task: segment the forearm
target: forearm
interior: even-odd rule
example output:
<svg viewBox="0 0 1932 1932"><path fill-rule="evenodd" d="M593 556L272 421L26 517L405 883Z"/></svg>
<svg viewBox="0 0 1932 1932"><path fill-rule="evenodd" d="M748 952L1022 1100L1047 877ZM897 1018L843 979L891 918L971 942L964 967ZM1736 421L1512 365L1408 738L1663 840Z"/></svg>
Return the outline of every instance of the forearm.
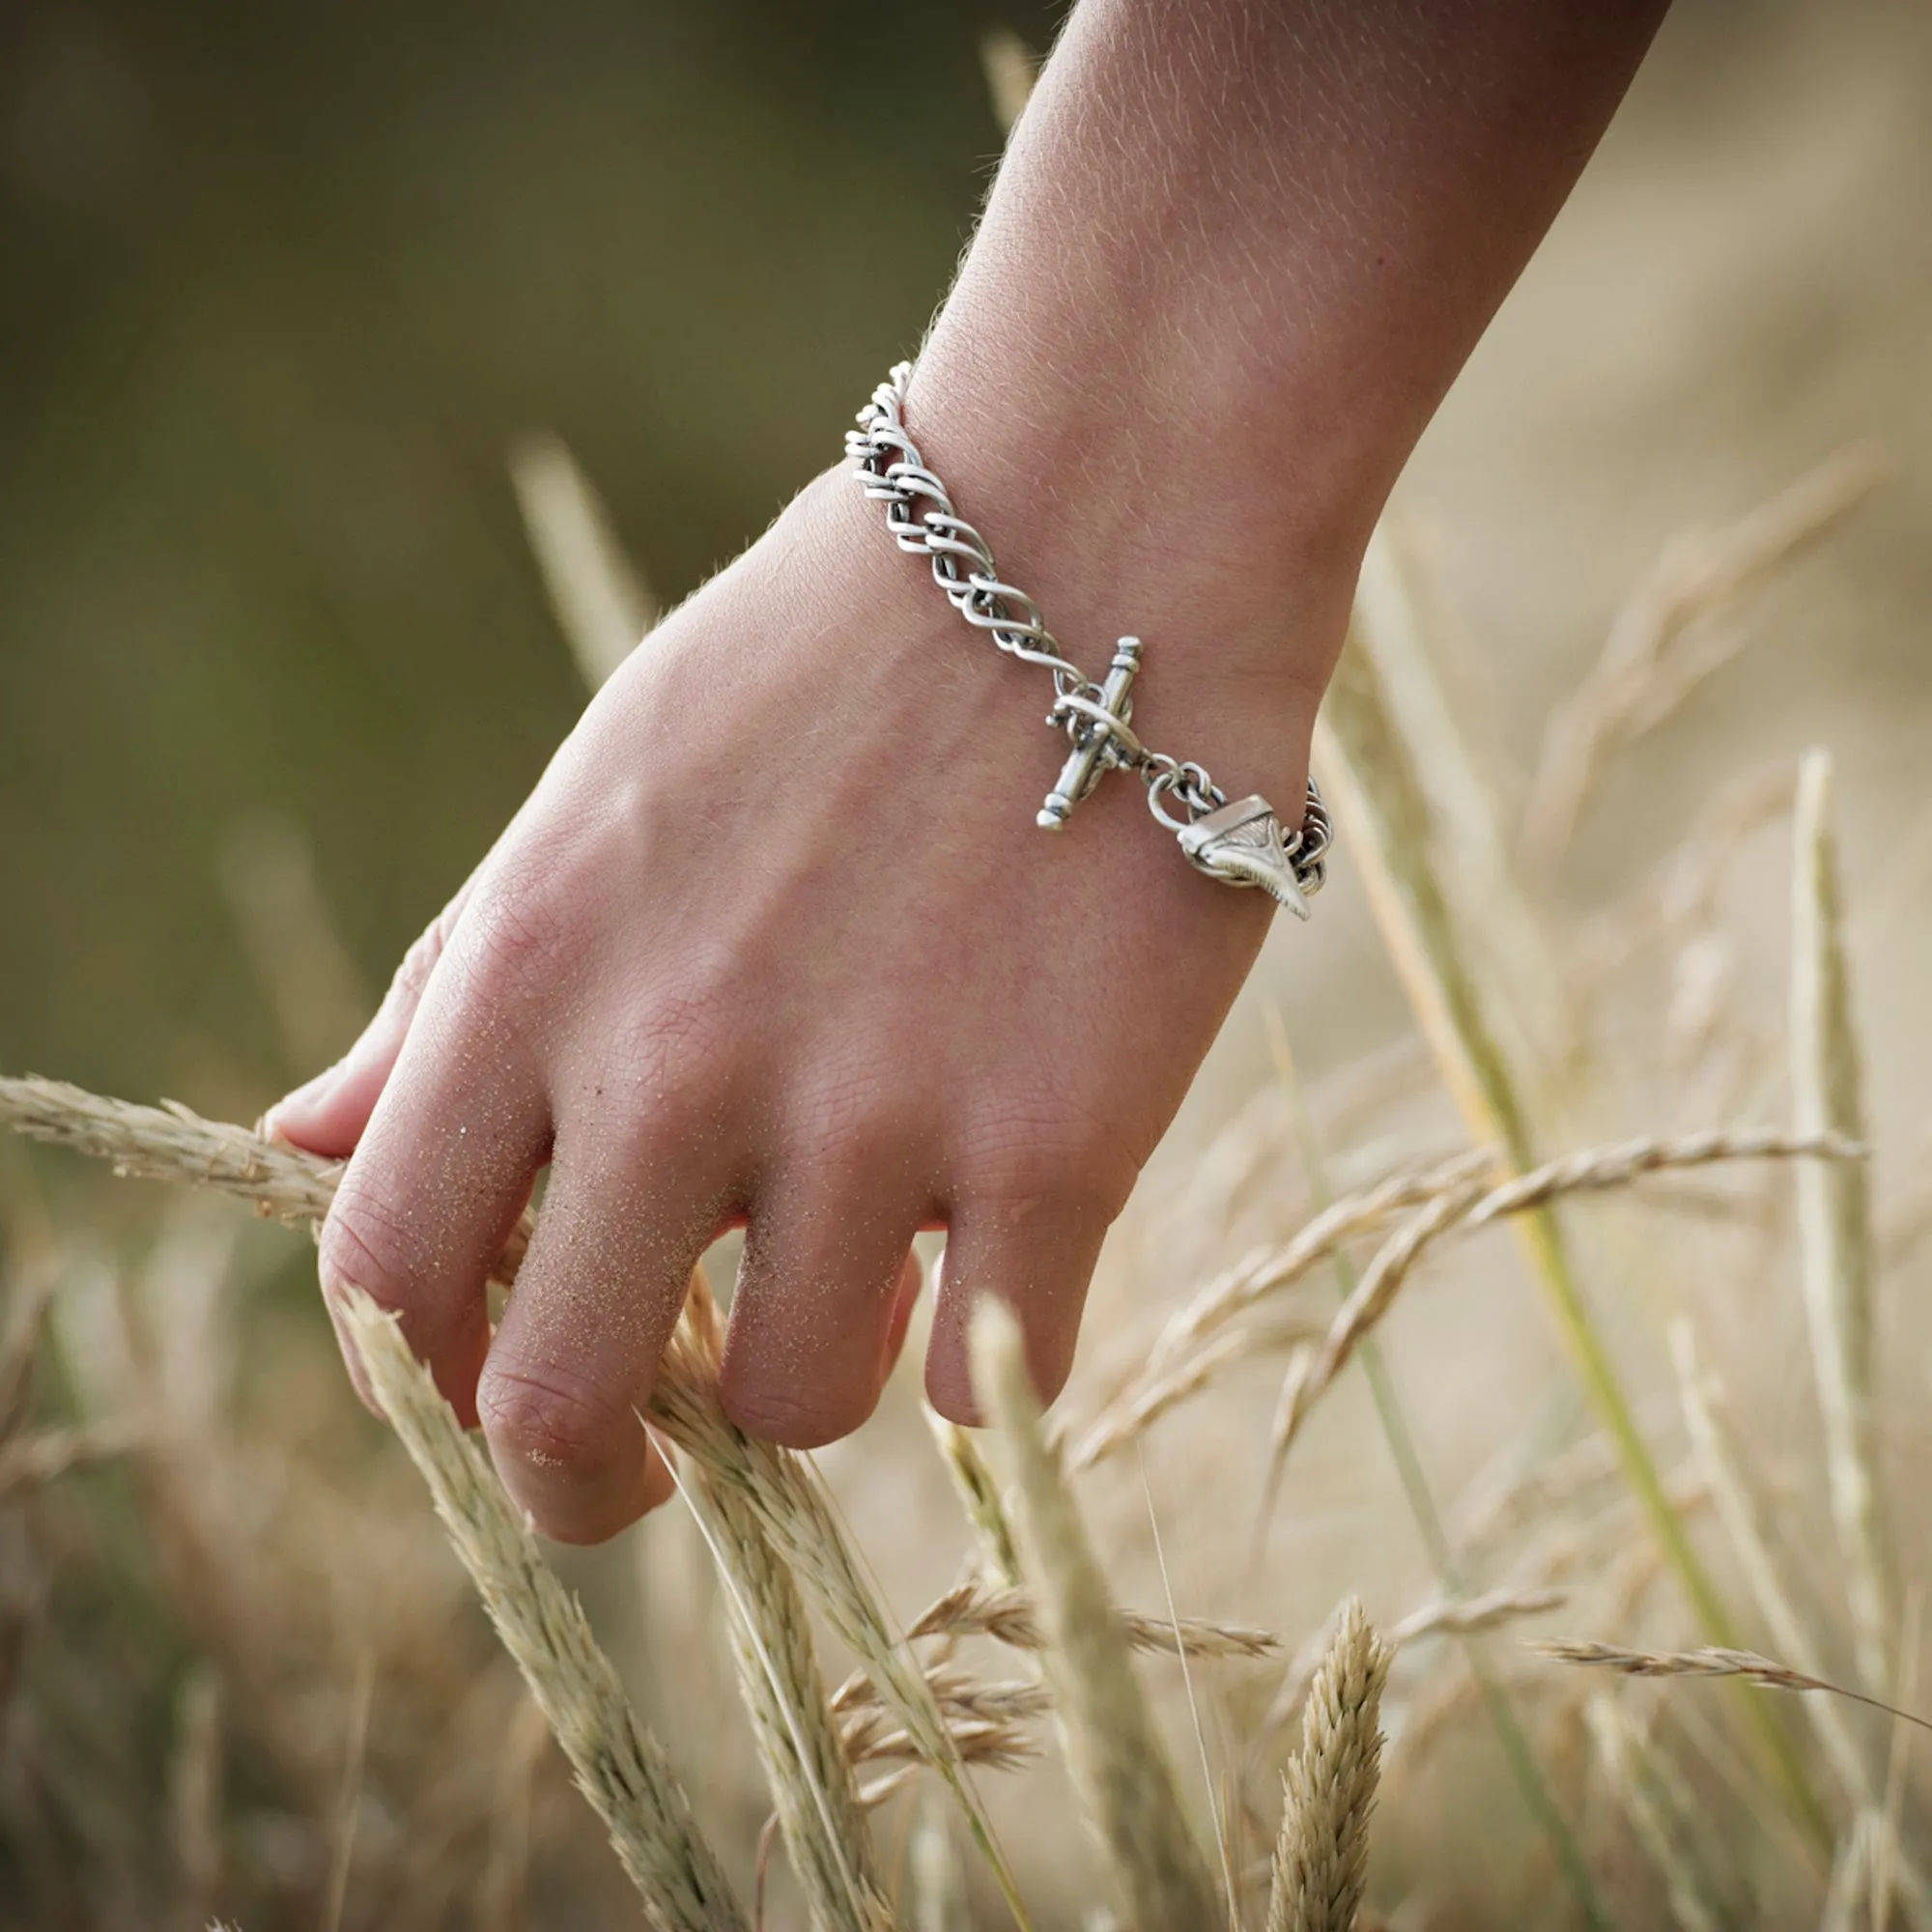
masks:
<svg viewBox="0 0 1932 1932"><path fill-rule="evenodd" d="M1283 600L1310 571L1347 574L1415 440L1568 192L1620 99L1665 7L1658 0L1081 0L1022 120L975 244L922 359L910 413L973 517L977 502L1008 570L1046 601L1057 586L1077 611L1109 592L1098 620L1124 629L1158 619L1281 638Z"/></svg>

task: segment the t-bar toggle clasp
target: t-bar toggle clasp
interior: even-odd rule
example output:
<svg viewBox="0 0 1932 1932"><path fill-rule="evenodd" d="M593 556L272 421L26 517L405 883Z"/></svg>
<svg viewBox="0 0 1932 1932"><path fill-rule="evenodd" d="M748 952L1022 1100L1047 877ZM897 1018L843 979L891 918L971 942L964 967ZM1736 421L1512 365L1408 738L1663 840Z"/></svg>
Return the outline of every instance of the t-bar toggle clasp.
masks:
<svg viewBox="0 0 1932 1932"><path fill-rule="evenodd" d="M1130 691L1141 663L1141 640L1135 637L1120 639L1097 702L1064 703L1051 722L1060 723L1064 715L1075 745L1037 818L1038 827L1055 832L1063 827L1074 807L1092 790L1102 771L1122 760L1108 753L1121 741L1137 752L1137 742L1127 728L1132 713Z"/></svg>

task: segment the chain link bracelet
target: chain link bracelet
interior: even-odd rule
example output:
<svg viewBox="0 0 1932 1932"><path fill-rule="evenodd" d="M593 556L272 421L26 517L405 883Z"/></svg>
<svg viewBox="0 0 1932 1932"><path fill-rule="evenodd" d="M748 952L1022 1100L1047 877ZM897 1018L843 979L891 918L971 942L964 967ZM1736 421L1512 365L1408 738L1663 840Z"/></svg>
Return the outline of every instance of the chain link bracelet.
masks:
<svg viewBox="0 0 1932 1932"><path fill-rule="evenodd" d="M904 427L904 405L913 365L900 362L861 412L845 442L864 494L886 504L886 526L900 549L929 557L934 580L963 618L1008 654L1050 671L1056 695L1047 724L1066 734L1071 749L1036 822L1057 831L1106 772L1121 768L1142 777L1152 814L1176 835L1182 852L1196 868L1226 885L1260 888L1305 920L1309 898L1322 885L1331 832L1329 817L1311 778L1301 826L1290 833L1265 799L1252 794L1231 801L1202 765L1149 749L1132 729L1132 687L1143 658L1140 639L1122 637L1103 682L1089 680L1047 630L1038 608L1025 592L1001 580L989 545L957 512L943 483L925 465Z"/></svg>

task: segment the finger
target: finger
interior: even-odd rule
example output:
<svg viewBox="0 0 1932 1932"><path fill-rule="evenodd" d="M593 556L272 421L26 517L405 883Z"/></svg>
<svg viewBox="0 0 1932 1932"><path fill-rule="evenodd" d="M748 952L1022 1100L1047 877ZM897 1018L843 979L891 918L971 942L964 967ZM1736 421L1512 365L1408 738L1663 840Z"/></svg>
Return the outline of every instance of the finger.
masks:
<svg viewBox="0 0 1932 1932"><path fill-rule="evenodd" d="M693 1269L734 1205L728 1179L702 1138L675 1133L668 1124L644 1132L575 1125L560 1130L544 1207L480 1380L477 1409L498 1472L513 1496L549 1537L570 1543L595 1543L624 1528L668 1493L669 1476L649 1441L642 1417L661 1356L675 1325Z"/></svg>
<svg viewBox="0 0 1932 1932"><path fill-rule="evenodd" d="M722 1399L731 1420L753 1436L800 1449L818 1447L854 1431L875 1408L913 1305L902 1295L912 1240L922 1219L921 1203L865 1192L865 1174L855 1170L842 1184L820 1179L810 1194L803 1179L753 1204L729 1319L722 1376Z"/></svg>
<svg viewBox="0 0 1932 1932"><path fill-rule="evenodd" d="M355 1149L394 1067L426 991L471 888L469 882L405 955L375 1016L343 1059L279 1101L263 1120L262 1131L327 1157L343 1158Z"/></svg>
<svg viewBox="0 0 1932 1932"><path fill-rule="evenodd" d="M1031 1197L1007 1200L983 1195L967 1198L953 1216L941 1261L926 1368L926 1398L943 1417L973 1427L980 1420L973 1396L968 1337L974 1305L981 1295L995 1295L1010 1307L1021 1324L1032 1379L1042 1405L1056 1398L1070 1372L1086 1293L1106 1233L1107 1216L1094 1206Z"/></svg>
<svg viewBox="0 0 1932 1932"><path fill-rule="evenodd" d="M489 1346L486 1282L525 1207L548 1144L548 1111L535 1070L517 1052L491 1051L454 1006L432 1001L420 1013L344 1175L319 1240L322 1286L330 1307L352 1286L401 1316L406 1336L466 1425L474 1421L476 1380ZM368 1396L354 1349L344 1350L358 1386Z"/></svg>

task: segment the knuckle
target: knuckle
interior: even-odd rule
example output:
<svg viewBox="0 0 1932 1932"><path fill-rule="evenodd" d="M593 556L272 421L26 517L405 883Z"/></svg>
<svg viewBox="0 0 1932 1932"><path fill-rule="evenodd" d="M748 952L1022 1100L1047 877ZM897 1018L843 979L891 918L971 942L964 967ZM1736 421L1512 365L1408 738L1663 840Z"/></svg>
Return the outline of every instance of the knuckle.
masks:
<svg viewBox="0 0 1932 1932"><path fill-rule="evenodd" d="M1116 1124L1100 1113L1075 1107L1061 1097L1008 1107L982 1123L971 1141L965 1163L980 1196L1021 1217L1100 1214L1110 1220L1122 1208L1138 1176L1140 1160Z"/></svg>
<svg viewBox="0 0 1932 1932"><path fill-rule="evenodd" d="M534 1466L586 1474L621 1457L627 1434L634 1430L641 1436L642 1427L625 1406L553 1366L541 1372L494 1368L487 1369L478 1390L478 1412L490 1439Z"/></svg>
<svg viewBox="0 0 1932 1932"><path fill-rule="evenodd" d="M526 887L500 887L480 895L469 909L463 923L463 953L472 990L491 1003L544 985L554 978L562 954L560 923L536 892Z"/></svg>
<svg viewBox="0 0 1932 1932"><path fill-rule="evenodd" d="M624 1091L618 1100L640 1137L654 1141L662 1135L667 1109L681 1116L705 1113L721 1105L733 1084L741 1056L727 996L716 988L696 985L658 992L646 1000L614 1039L606 1065L619 1070Z"/></svg>
<svg viewBox="0 0 1932 1932"><path fill-rule="evenodd" d="M319 1238L319 1266L325 1285L356 1289L388 1309L404 1302L416 1270L417 1249L406 1217L386 1199L358 1180L353 1170L341 1184Z"/></svg>
<svg viewBox="0 0 1932 1932"><path fill-rule="evenodd" d="M893 1093L890 1078L869 1069L846 1068L816 1080L786 1111L787 1143L796 1160L852 1192L865 1193L896 1171L918 1166L926 1136L923 1124Z"/></svg>

